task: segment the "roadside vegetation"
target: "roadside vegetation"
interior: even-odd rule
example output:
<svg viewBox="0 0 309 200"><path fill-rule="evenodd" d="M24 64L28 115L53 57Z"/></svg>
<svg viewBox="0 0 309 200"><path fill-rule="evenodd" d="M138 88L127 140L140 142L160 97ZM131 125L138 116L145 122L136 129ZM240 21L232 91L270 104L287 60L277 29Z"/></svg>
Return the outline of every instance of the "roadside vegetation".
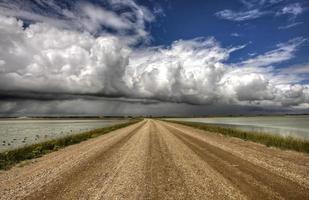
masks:
<svg viewBox="0 0 309 200"><path fill-rule="evenodd" d="M251 132L239 130L238 129L222 127L208 124L196 122L192 122L176 121L164 120L169 122L176 123L189 126L207 131L217 133L219 133L223 135L235 137L240 138L245 140L249 140L255 142L265 144L266 146L270 146L277 147L283 149L295 150L296 151L309 153L309 140L300 139L292 137L286 137L278 135L274 135L270 134L262 133Z"/></svg>
<svg viewBox="0 0 309 200"><path fill-rule="evenodd" d="M138 122L143 119L133 119L128 122L115 125L107 127L96 129L86 132L67 136L40 143L30 145L20 148L3 152L0 153L0 169L8 169L14 165L22 161L39 157L43 155L57 150L64 147L81 142L82 141L102 135L107 133L133 124Z"/></svg>

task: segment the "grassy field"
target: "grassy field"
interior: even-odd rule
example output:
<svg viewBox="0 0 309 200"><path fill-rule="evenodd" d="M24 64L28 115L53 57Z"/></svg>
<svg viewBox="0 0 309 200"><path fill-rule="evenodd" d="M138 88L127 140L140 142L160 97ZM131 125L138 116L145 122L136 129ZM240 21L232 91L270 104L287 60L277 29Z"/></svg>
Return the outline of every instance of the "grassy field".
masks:
<svg viewBox="0 0 309 200"><path fill-rule="evenodd" d="M50 152L55 151L66 146L78 143L82 141L102 135L107 133L130 125L141 121L141 119L133 119L128 122L119 124L113 126L101 128L86 132L78 134L68 136L61 138L51 140L40 143L34 144L20 148L12 150L7 151L0 153L0 169L8 169L14 165L22 161L30 159L39 157L45 154Z"/></svg>
<svg viewBox="0 0 309 200"><path fill-rule="evenodd" d="M295 150L296 151L309 153L309 141L307 140L299 139L291 137L285 137L277 135L259 133L253 132L249 132L236 129L216 126L203 123L195 122L191 122L175 121L165 120L167 121L184 125L189 126L207 131L212 132L219 133L223 135L235 137L240 138L245 140L249 140L255 142L265 144L266 146L270 146L277 147L283 149Z"/></svg>

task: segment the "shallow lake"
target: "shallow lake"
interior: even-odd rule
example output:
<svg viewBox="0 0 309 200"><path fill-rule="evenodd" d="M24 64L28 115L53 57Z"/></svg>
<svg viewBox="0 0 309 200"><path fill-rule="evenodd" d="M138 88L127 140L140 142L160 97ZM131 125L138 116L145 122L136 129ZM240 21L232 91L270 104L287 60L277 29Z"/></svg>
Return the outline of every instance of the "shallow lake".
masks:
<svg viewBox="0 0 309 200"><path fill-rule="evenodd" d="M36 143L56 138L87 131L98 128L101 128L114 125L119 123L123 123L128 120L108 119L109 120L101 119L37 119L0 119L0 152L3 151L20 147L27 145Z"/></svg>
<svg viewBox="0 0 309 200"><path fill-rule="evenodd" d="M170 120L186 121L195 122L199 122L216 125L227 127L234 128L247 131L252 131L256 132L265 133L277 134L285 136L291 136L300 138L309 139L309 115L300 115L298 116L269 116L247 117L217 117L195 118L170 118Z"/></svg>

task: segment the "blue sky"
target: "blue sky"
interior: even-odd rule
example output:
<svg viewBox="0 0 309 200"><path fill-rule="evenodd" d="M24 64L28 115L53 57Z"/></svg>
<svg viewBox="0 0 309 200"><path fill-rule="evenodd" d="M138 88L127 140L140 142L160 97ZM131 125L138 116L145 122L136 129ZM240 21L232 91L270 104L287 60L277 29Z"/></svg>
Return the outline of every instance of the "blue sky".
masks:
<svg viewBox="0 0 309 200"><path fill-rule="evenodd" d="M157 1L119 0L48 1L38 0L0 0L0 101L1 115L55 114L171 114L176 113L180 115L192 114L271 113L301 113L309 111L309 2L304 0L209 0L181 1L161 0Z"/></svg>
<svg viewBox="0 0 309 200"><path fill-rule="evenodd" d="M179 39L189 39L197 37L206 37L213 36L220 41L223 46L249 44L246 48L231 55L230 62L236 62L242 59L246 59L253 54L260 54L271 49L277 44L296 37L309 37L309 27L308 23L309 15L307 11L309 2L303 1L281 1L273 4L267 3L262 7L258 2L249 8L241 1L234 0L204 1L203 0L191 2L187 1L163 1L155 1L160 5L164 13L158 20L158 22L151 27L151 33L154 45L168 45L172 42ZM243 13L252 10L259 9L259 13L266 13L255 19L251 19L240 21L226 19L218 17L216 13L227 9L236 12ZM309 45L305 44L299 50L295 59L290 64L297 63L308 62ZM297 6L299 5L302 9L301 13L297 14L290 13L284 14L279 14L281 10L290 5ZM294 24L295 26L288 28L288 26ZM251 16L259 16L257 14ZM149 6L149 3L144 4Z"/></svg>

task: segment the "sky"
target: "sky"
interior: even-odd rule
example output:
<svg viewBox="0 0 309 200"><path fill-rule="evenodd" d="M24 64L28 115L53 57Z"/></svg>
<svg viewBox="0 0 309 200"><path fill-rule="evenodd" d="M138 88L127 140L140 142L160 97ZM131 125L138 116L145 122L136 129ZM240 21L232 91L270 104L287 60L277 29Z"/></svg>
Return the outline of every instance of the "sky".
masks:
<svg viewBox="0 0 309 200"><path fill-rule="evenodd" d="M216 115L241 115L298 113L309 113L309 1L305 0L156 0L86 0L79 1L64 0L0 0L0 116L83 115L156 115L183 116Z"/></svg>

